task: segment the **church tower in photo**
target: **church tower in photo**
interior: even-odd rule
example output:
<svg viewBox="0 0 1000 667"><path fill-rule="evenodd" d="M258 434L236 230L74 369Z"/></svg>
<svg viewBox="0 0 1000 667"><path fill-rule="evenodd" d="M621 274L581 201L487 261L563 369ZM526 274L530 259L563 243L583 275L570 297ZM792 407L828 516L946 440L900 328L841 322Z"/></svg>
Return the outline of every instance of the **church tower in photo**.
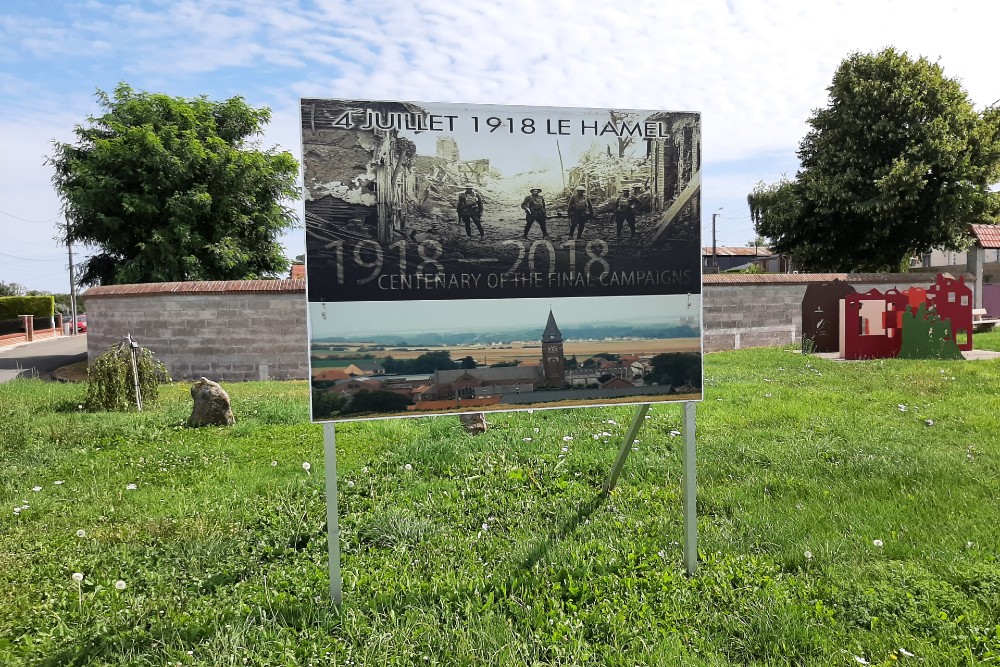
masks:
<svg viewBox="0 0 1000 667"><path fill-rule="evenodd" d="M554 388L562 388L566 382L565 361L563 341L562 335L556 323L553 313L550 308L547 324L542 336L542 363L546 386Z"/></svg>

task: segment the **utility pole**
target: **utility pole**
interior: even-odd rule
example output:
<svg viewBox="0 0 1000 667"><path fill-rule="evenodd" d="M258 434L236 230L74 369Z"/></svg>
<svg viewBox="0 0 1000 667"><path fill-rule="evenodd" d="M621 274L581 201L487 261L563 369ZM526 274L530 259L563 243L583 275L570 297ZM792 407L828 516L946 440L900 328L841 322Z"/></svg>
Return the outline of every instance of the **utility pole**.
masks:
<svg viewBox="0 0 1000 667"><path fill-rule="evenodd" d="M69 239L67 237L67 246L69 258L70 294L71 318L71 335L78 335L77 310L76 293L72 247Z"/></svg>
<svg viewBox="0 0 1000 667"><path fill-rule="evenodd" d="M716 270L718 266L717 259L716 227L716 220L720 212L725 207L720 207L717 211L712 214L712 251L713 259L712 263Z"/></svg>

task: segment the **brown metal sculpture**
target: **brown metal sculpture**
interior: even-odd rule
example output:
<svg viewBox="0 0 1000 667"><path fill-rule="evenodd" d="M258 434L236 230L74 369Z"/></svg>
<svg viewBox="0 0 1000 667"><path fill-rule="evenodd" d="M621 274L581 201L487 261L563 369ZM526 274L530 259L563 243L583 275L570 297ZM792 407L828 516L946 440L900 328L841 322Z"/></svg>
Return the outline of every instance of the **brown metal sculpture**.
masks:
<svg viewBox="0 0 1000 667"><path fill-rule="evenodd" d="M901 292L893 288L884 292L874 289L862 294L849 294L840 300L839 349L844 359L908 358L961 359L961 351L972 350L973 317L972 312L972 291L961 277L957 279L948 274L938 274L935 284L927 289L915 286ZM806 299L803 303L803 336L806 336Z"/></svg>
<svg viewBox="0 0 1000 667"><path fill-rule="evenodd" d="M803 349L807 352L839 352L840 312L840 301L856 291L854 287L842 280L833 281L808 285L802 303L802 333Z"/></svg>

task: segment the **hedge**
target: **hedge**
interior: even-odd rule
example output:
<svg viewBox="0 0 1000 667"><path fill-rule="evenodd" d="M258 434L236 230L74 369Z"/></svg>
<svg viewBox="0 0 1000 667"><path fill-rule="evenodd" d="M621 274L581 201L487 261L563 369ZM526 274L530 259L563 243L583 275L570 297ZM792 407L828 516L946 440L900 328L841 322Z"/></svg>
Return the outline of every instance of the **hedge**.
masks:
<svg viewBox="0 0 1000 667"><path fill-rule="evenodd" d="M0 297L0 320L11 320L16 319L21 315L33 315L39 318L50 318L55 314L54 297L50 295L45 296Z"/></svg>

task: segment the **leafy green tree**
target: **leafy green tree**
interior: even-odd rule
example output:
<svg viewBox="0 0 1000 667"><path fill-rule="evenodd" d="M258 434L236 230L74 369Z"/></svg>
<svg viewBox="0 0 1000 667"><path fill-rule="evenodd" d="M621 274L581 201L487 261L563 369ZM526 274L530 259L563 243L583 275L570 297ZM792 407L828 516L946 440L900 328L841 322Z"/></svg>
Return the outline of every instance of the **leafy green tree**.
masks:
<svg viewBox="0 0 1000 667"><path fill-rule="evenodd" d="M802 165L795 179L758 185L747 198L757 233L770 239L770 250L791 256L800 270L875 271L900 269L910 257L936 248L959 250L966 245L967 224L989 222L999 210L990 186L999 176L998 111L992 108L977 114L958 81L945 77L939 65L889 48L875 54L852 54L841 63L829 88L829 105L814 111L797 153Z"/></svg>
<svg viewBox="0 0 1000 667"><path fill-rule="evenodd" d="M13 296L22 296L26 295L26 291L24 287L18 283L12 282L8 283L0 282L0 297Z"/></svg>
<svg viewBox="0 0 1000 667"><path fill-rule="evenodd" d="M352 395L347 403L341 407L340 413L347 414L374 412L396 412L404 410L414 403L404 396L383 390L377 390L372 392L362 391Z"/></svg>
<svg viewBox="0 0 1000 667"><path fill-rule="evenodd" d="M387 374L413 374L432 373L437 370L452 370L460 367L459 363L451 359L449 351L426 352L413 359L395 359L389 355L380 363Z"/></svg>
<svg viewBox="0 0 1000 667"><path fill-rule="evenodd" d="M521 364L520 360L515 359L510 361L504 361L493 364L490 364L490 368L515 367Z"/></svg>
<svg viewBox="0 0 1000 667"><path fill-rule="evenodd" d="M477 363L471 355L467 356L460 361L460 367L463 369L473 369L477 368Z"/></svg>
<svg viewBox="0 0 1000 667"><path fill-rule="evenodd" d="M75 127L76 143L54 143L54 155L47 160L55 169L53 181L66 213L66 239L98 248L98 252L81 264L80 285L199 280L253 279L273 276L287 270L288 262L276 237L297 223L288 201L297 197L297 161L287 152L260 150L256 139L271 116L267 108L254 109L238 96L219 103L203 97L189 99L136 91L121 83L111 96L100 90L96 95L104 114Z"/></svg>
<svg viewBox="0 0 1000 667"><path fill-rule="evenodd" d="M689 385L701 388L702 382L702 363L701 356L696 353L663 353L654 356L650 361L651 368L644 378L647 383L657 385Z"/></svg>
<svg viewBox="0 0 1000 667"><path fill-rule="evenodd" d="M316 419L328 418L336 415L348 403L348 398L343 395L334 394L323 390L325 387L320 388L319 383L314 383L314 388L312 391L312 401L313 417ZM333 383L328 383L332 386Z"/></svg>

